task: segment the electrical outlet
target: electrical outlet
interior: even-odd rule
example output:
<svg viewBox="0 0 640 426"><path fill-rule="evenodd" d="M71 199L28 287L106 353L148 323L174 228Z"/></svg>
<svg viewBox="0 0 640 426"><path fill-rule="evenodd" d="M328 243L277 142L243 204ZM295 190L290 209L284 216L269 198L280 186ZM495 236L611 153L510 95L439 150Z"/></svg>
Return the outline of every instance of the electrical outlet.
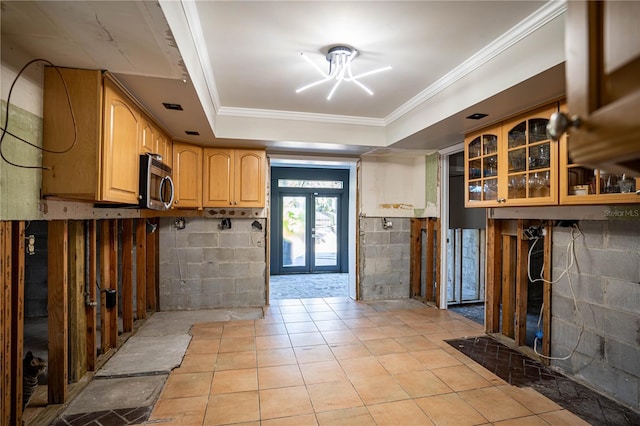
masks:
<svg viewBox="0 0 640 426"><path fill-rule="evenodd" d="M35 235L32 234L32 235L27 236L27 244L26 248L27 254L32 255L36 254L35 253Z"/></svg>
<svg viewBox="0 0 640 426"><path fill-rule="evenodd" d="M530 240L536 240L543 237L546 233L545 228L541 226L537 227L531 226L523 230L523 239Z"/></svg>

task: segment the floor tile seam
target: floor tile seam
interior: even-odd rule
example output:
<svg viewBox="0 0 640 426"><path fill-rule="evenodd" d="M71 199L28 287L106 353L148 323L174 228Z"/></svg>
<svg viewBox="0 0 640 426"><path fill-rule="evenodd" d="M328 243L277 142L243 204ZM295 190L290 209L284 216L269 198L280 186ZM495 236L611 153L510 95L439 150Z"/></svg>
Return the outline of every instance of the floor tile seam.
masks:
<svg viewBox="0 0 640 426"><path fill-rule="evenodd" d="M471 405L468 400L462 396L467 395L473 392L482 391L486 390L490 388L493 388L497 390L512 401L531 413L527 415L536 414L532 411L522 403L514 398L510 395L503 391L500 387L506 385L498 384L491 384L490 386L480 387L472 389L462 390L457 392L461 398ZM526 417L524 416L518 416L521 417ZM511 384L507 386L512 386Z"/></svg>
<svg viewBox="0 0 640 426"><path fill-rule="evenodd" d="M450 393L432 395L424 397L414 398L414 402L427 417L432 421L434 425L438 425L437 419L432 417L429 412L424 409L416 400L429 398L433 397L437 397L443 395L456 394L457 397L461 399L457 394L458 393L454 391ZM487 418L474 407L467 402L463 400L467 406L475 412L479 416L486 421L487 424L492 424Z"/></svg>

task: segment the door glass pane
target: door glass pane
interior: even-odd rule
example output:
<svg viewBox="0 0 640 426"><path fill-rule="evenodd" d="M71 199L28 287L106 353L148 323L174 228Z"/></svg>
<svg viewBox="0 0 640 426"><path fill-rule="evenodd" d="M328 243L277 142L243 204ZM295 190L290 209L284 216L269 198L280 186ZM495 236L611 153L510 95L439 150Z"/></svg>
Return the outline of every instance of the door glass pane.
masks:
<svg viewBox="0 0 640 426"><path fill-rule="evenodd" d="M484 188L484 193L483 200L496 200L497 198L497 179L488 179L485 181Z"/></svg>
<svg viewBox="0 0 640 426"><path fill-rule="evenodd" d="M530 119L529 122L529 143L533 143L549 139L546 129L549 121L548 119Z"/></svg>
<svg viewBox="0 0 640 426"><path fill-rule="evenodd" d="M481 140L479 136L469 143L469 145L468 153L469 158L475 158L480 156L481 152Z"/></svg>
<svg viewBox="0 0 640 426"><path fill-rule="evenodd" d="M337 266L337 220L338 202L337 197L329 197L315 196L315 221L313 233L315 240L315 253L314 266Z"/></svg>
<svg viewBox="0 0 640 426"><path fill-rule="evenodd" d="M304 188L337 189L343 189L343 181L337 180L324 181L320 180L310 180L288 179L278 179L278 187L291 188Z"/></svg>
<svg viewBox="0 0 640 426"><path fill-rule="evenodd" d="M306 256L306 196L282 196L282 221L282 241L283 245L282 250L282 267L303 266L307 265Z"/></svg>
<svg viewBox="0 0 640 426"><path fill-rule="evenodd" d="M521 122L516 126L511 129L508 134L508 148L513 148L527 144L526 143L526 122Z"/></svg>

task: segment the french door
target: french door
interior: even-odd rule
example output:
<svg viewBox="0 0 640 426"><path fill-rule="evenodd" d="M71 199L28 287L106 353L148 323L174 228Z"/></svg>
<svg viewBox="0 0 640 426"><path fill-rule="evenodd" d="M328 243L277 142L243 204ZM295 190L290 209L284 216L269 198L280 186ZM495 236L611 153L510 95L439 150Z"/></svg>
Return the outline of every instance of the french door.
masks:
<svg viewBox="0 0 640 426"><path fill-rule="evenodd" d="M347 240L346 229L347 208L345 183L342 179L344 174L332 175L330 170L325 170L319 175L317 170L294 169L292 173L297 173L297 179L293 179L285 171L274 168L272 172L273 180L272 217L271 274L333 272L344 272L346 268L346 250ZM347 172L341 169L337 172ZM280 177L284 174L287 178Z"/></svg>
<svg viewBox="0 0 640 426"><path fill-rule="evenodd" d="M308 194L294 194L280 193L282 226L280 238L282 243L282 250L281 269L290 272L339 272L338 222L340 205L338 196L313 192Z"/></svg>

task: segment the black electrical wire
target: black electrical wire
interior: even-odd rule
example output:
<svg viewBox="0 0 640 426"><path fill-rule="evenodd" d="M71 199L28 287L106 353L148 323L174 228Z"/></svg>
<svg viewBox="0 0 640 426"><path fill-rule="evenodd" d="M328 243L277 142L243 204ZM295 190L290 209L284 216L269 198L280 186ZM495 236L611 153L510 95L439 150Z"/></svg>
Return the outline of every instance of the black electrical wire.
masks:
<svg viewBox="0 0 640 426"><path fill-rule="evenodd" d="M72 106L68 87L58 67L46 59L38 58L30 61L23 66L14 79L9 90L7 98L7 104L5 114L5 127L0 127L2 133L0 136L0 157L7 163L13 166L21 168L49 170L49 167L39 166L28 166L16 164L6 158L2 150L2 144L7 133L18 140L42 151L57 154L63 154L73 149L77 142L77 131L76 118ZM51 150L41 147L15 135L8 131L9 123L9 113L11 96L15 85L24 71L31 65L38 62L43 62L54 68L60 77L64 87L70 112L74 133L73 141L69 147L60 151Z"/></svg>

